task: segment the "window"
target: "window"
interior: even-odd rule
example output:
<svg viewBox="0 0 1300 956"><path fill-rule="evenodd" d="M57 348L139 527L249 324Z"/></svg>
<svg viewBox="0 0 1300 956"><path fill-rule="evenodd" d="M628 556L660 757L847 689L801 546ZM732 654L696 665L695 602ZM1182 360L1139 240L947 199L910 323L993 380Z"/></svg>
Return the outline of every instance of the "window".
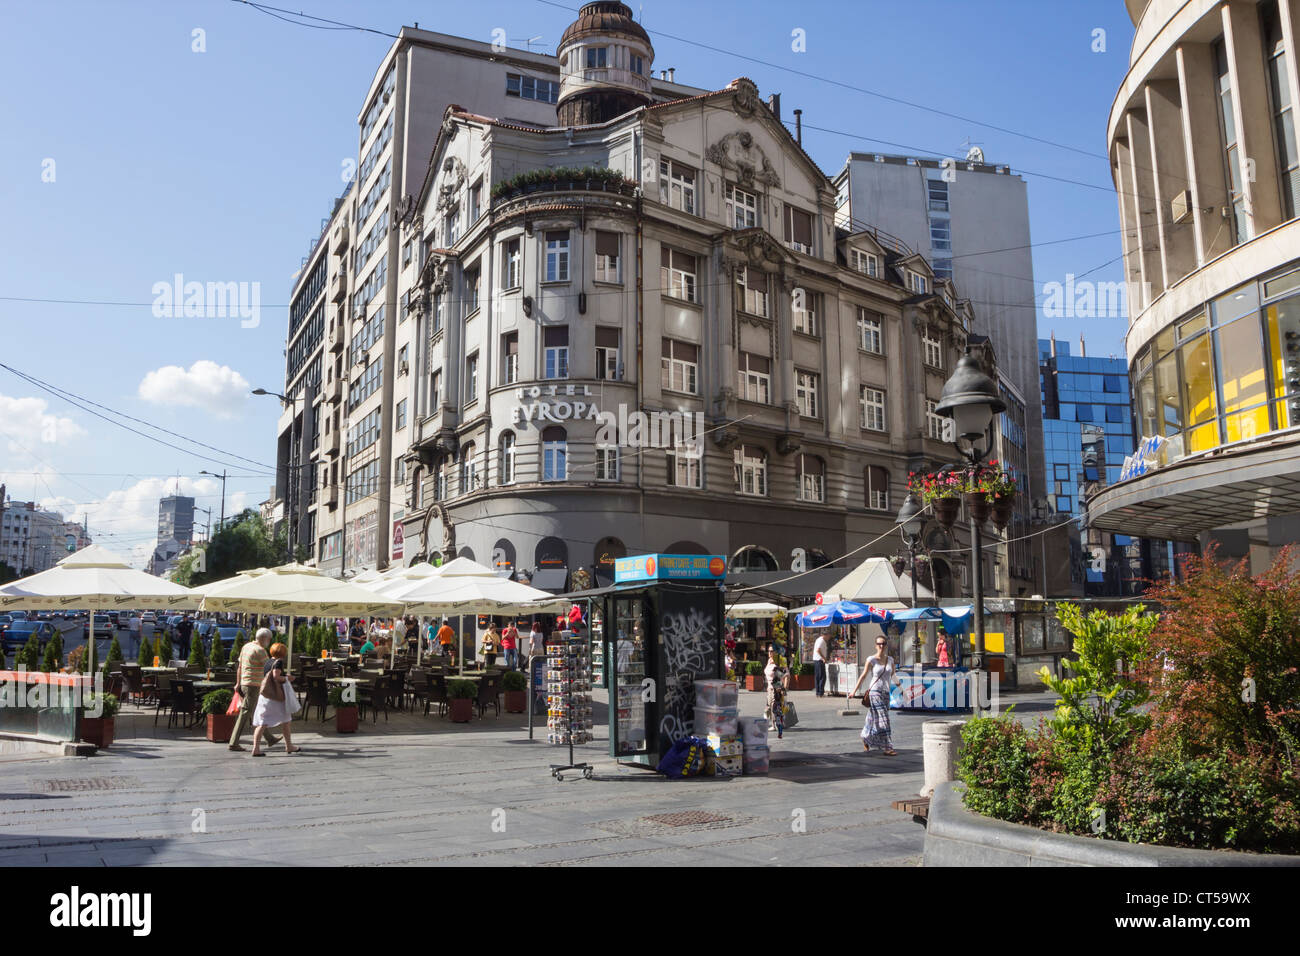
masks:
<svg viewBox="0 0 1300 956"><path fill-rule="evenodd" d="M796 370L796 404L801 416L813 418L819 417L819 407L818 396L819 376L811 371Z"/></svg>
<svg viewBox="0 0 1300 956"><path fill-rule="evenodd" d="M585 50L585 65L587 69L593 69L604 68L608 66L608 47L587 47Z"/></svg>
<svg viewBox="0 0 1300 956"><path fill-rule="evenodd" d="M1297 210L1296 201L1300 186L1300 159L1297 152L1293 105L1290 98L1289 75L1291 68L1280 25L1277 2L1271 1L1261 6L1264 19L1264 48L1268 57L1267 71L1270 88L1282 194L1282 219L1295 218Z"/></svg>
<svg viewBox="0 0 1300 956"><path fill-rule="evenodd" d="M886 400L885 391L868 386L862 386L860 390L861 422L861 428L882 432L886 432Z"/></svg>
<svg viewBox="0 0 1300 956"><path fill-rule="evenodd" d="M856 271L874 278L880 278L879 263L879 257L874 254L865 252L855 249L849 249L849 265Z"/></svg>
<svg viewBox="0 0 1300 956"><path fill-rule="evenodd" d="M931 248L936 252L944 252L951 253L951 227L950 220L944 219L931 219L930 228Z"/></svg>
<svg viewBox="0 0 1300 956"><path fill-rule="evenodd" d="M864 470L865 505L868 509L886 511L890 510L889 497L889 472L881 466L869 466Z"/></svg>
<svg viewBox="0 0 1300 956"><path fill-rule="evenodd" d="M379 489L380 467L379 459L375 459L348 474L345 492L345 500L347 504L352 504L377 493Z"/></svg>
<svg viewBox="0 0 1300 956"><path fill-rule="evenodd" d="M382 371L383 359L382 354L367 365L362 373L352 379L349 388L349 401L348 408L349 412L353 411L382 385Z"/></svg>
<svg viewBox="0 0 1300 956"><path fill-rule="evenodd" d="M404 267L410 264L412 257L413 240L409 240L403 245L402 262Z"/></svg>
<svg viewBox="0 0 1300 956"><path fill-rule="evenodd" d="M800 287L793 289L792 300L792 318L794 330L812 336L818 335L817 316L817 295Z"/></svg>
<svg viewBox="0 0 1300 956"><path fill-rule="evenodd" d="M507 73L507 79L506 92L507 96L513 96L553 104L557 103L559 90L560 82Z"/></svg>
<svg viewBox="0 0 1300 956"><path fill-rule="evenodd" d="M811 214L787 204L785 208L784 231L785 242L797 251L810 254L812 250L813 218Z"/></svg>
<svg viewBox="0 0 1300 956"><path fill-rule="evenodd" d="M763 450L754 446L744 445L737 449L734 454L737 492L744 495L767 496L767 457Z"/></svg>
<svg viewBox="0 0 1300 956"><path fill-rule="evenodd" d="M739 359L739 386L740 396L744 400L766 404L770 404L770 359L764 357L742 352Z"/></svg>
<svg viewBox="0 0 1300 956"><path fill-rule="evenodd" d="M349 428L346 446L346 453L349 458L354 457L377 442L379 437L382 409L377 408Z"/></svg>
<svg viewBox="0 0 1300 956"><path fill-rule="evenodd" d="M563 379L568 378L569 372L568 352L569 338L567 325L544 328L544 377L548 379Z"/></svg>
<svg viewBox="0 0 1300 956"><path fill-rule="evenodd" d="M702 455L698 449L693 450L690 446L680 446L667 450L667 478L669 486L698 489L702 488Z"/></svg>
<svg viewBox="0 0 1300 956"><path fill-rule="evenodd" d="M567 434L564 428L552 426L545 429L542 433L543 459L543 481L564 481L567 477Z"/></svg>
<svg viewBox="0 0 1300 956"><path fill-rule="evenodd" d="M927 332L923 335L924 363L928 366L939 369L944 368L942 342Z"/></svg>
<svg viewBox="0 0 1300 956"><path fill-rule="evenodd" d="M482 180L480 179L471 186L469 193L468 223L472 224L478 220L482 213Z"/></svg>
<svg viewBox="0 0 1300 956"><path fill-rule="evenodd" d="M399 376L409 373L409 345L402 345L398 352L398 372Z"/></svg>
<svg viewBox="0 0 1300 956"><path fill-rule="evenodd" d="M949 183L942 179L928 179L927 184L930 211L949 212Z"/></svg>
<svg viewBox="0 0 1300 956"><path fill-rule="evenodd" d="M471 404L476 401L478 396L478 353L476 352L466 358L465 405Z"/></svg>
<svg viewBox="0 0 1300 956"><path fill-rule="evenodd" d="M459 208L454 208L445 215L444 224L445 245L449 247L453 246L459 239Z"/></svg>
<svg viewBox="0 0 1300 956"><path fill-rule="evenodd" d="M611 481L619 481L619 454L617 446L601 446L596 446L595 476L596 480Z"/></svg>
<svg viewBox="0 0 1300 956"><path fill-rule="evenodd" d="M752 270L748 267L739 267L737 271L737 294L742 309L750 314L768 317L768 276L760 270Z"/></svg>
<svg viewBox="0 0 1300 956"><path fill-rule="evenodd" d="M403 457L399 455L394 459L393 476L393 482L394 486L400 486L405 484L406 480L406 463Z"/></svg>
<svg viewBox="0 0 1300 956"><path fill-rule="evenodd" d="M661 247L661 293L691 302L698 302L697 293L697 261L695 256L665 247Z"/></svg>
<svg viewBox="0 0 1300 956"><path fill-rule="evenodd" d="M697 393L698 345L665 338L662 341L661 374L661 388L665 390L679 392L693 395Z"/></svg>
<svg viewBox="0 0 1300 956"><path fill-rule="evenodd" d="M632 73L640 75L644 75L644 60L640 55L634 54L629 54L629 68Z"/></svg>
<svg viewBox="0 0 1300 956"><path fill-rule="evenodd" d="M441 370L437 370L432 373L431 378L430 392L431 412L436 413L440 408L442 401L442 374Z"/></svg>
<svg viewBox="0 0 1300 956"><path fill-rule="evenodd" d="M465 317L469 317L479 309L480 279L480 272L477 265L464 273L465 291Z"/></svg>
<svg viewBox="0 0 1300 956"><path fill-rule="evenodd" d="M926 400L927 435L932 439L944 441L945 426L948 419L936 412L937 401Z"/></svg>
<svg viewBox="0 0 1300 956"><path fill-rule="evenodd" d="M556 282L569 281L569 234L567 230L560 231L549 231L545 234L546 254L546 282Z"/></svg>
<svg viewBox="0 0 1300 956"><path fill-rule="evenodd" d="M516 439L513 432L508 431L503 433L500 439L500 451L498 473L499 485L509 485L514 483L516 471Z"/></svg>
<svg viewBox="0 0 1300 956"><path fill-rule="evenodd" d="M597 231L596 236L596 257L595 282L621 283L620 239L619 234L611 232Z"/></svg>
<svg viewBox="0 0 1300 956"><path fill-rule="evenodd" d="M865 351L877 354L883 354L882 340L883 314L860 307L857 310L858 347Z"/></svg>
<svg viewBox="0 0 1300 956"><path fill-rule="evenodd" d="M510 384L519 380L519 345L517 332L511 332L502 336L501 354L502 358L502 368L501 379L503 384Z"/></svg>
<svg viewBox="0 0 1300 956"><path fill-rule="evenodd" d="M596 327L595 332L596 345L595 350L595 360L596 378L602 380L620 380L622 376L619 359L620 330L612 328Z"/></svg>
<svg viewBox="0 0 1300 956"><path fill-rule="evenodd" d="M373 171L384 148L391 139L394 127L394 112L390 112L379 134L367 149L359 168L358 183L365 183Z"/></svg>
<svg viewBox="0 0 1300 956"><path fill-rule="evenodd" d="M908 269L907 274L907 287L913 292L917 294L926 294L928 291L928 281L925 275Z"/></svg>
<svg viewBox="0 0 1300 956"><path fill-rule="evenodd" d="M395 429L400 430L406 427L407 421L407 410L408 400L404 399L397 403L395 414L396 419L395 424Z"/></svg>
<svg viewBox="0 0 1300 956"><path fill-rule="evenodd" d="M391 183L391 170L392 162L391 157L385 162L382 172L366 193L358 207L357 220L358 226L366 222L378 204L386 195Z"/></svg>
<svg viewBox="0 0 1300 956"><path fill-rule="evenodd" d="M518 237L503 243L502 256L502 288L507 290L519 288L521 284L521 241Z"/></svg>
<svg viewBox="0 0 1300 956"><path fill-rule="evenodd" d="M364 353L380 340L383 334L385 310L382 304L362 326L360 330L353 336L349 347L350 363L356 363L364 357Z"/></svg>
<svg viewBox="0 0 1300 956"><path fill-rule="evenodd" d="M463 447L461 455L460 470L460 494L466 494L478 489L480 481L477 466L476 451L474 443L470 442Z"/></svg>
<svg viewBox="0 0 1300 956"><path fill-rule="evenodd" d="M445 314L445 306L446 298L443 294L439 293L434 295L434 305L432 319L432 327L429 334L433 335L438 333L443 329Z"/></svg>
<svg viewBox="0 0 1300 956"><path fill-rule="evenodd" d="M1221 39L1215 46L1218 67L1217 88L1222 135L1225 149L1224 157L1230 194L1229 199L1233 214L1232 220L1234 227L1233 245L1243 243L1251 238L1245 206L1239 142L1235 127L1233 95L1230 70L1224 43Z"/></svg>
<svg viewBox="0 0 1300 956"><path fill-rule="evenodd" d="M752 193L742 190L728 183L725 191L726 219L728 224L736 229L743 229L756 227L758 223L757 214L757 197Z"/></svg>
<svg viewBox="0 0 1300 956"><path fill-rule="evenodd" d="M667 159L660 159L660 202L694 216L696 210L695 197L696 170Z"/></svg>
<svg viewBox="0 0 1300 956"><path fill-rule="evenodd" d="M823 461L817 456L805 454L800 454L798 465L799 489L799 498L804 501L817 502L825 502L825 467Z"/></svg>

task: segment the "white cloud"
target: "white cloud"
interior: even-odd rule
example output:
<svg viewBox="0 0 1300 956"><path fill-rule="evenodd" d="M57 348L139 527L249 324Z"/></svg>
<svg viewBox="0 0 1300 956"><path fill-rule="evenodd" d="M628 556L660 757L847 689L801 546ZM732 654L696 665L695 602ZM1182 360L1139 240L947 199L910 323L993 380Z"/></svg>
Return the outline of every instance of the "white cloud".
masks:
<svg viewBox="0 0 1300 956"><path fill-rule="evenodd" d="M240 374L227 366L220 366L209 360L198 360L187 370L179 366L165 366L146 374L138 389L139 397L154 404L189 406L202 408L219 417L232 417L251 392L249 382Z"/></svg>
<svg viewBox="0 0 1300 956"><path fill-rule="evenodd" d="M9 453L39 454L39 449L68 444L75 440L86 436L86 431L72 419L48 413L48 404L45 399L30 397L17 398L0 394L0 438L5 439Z"/></svg>

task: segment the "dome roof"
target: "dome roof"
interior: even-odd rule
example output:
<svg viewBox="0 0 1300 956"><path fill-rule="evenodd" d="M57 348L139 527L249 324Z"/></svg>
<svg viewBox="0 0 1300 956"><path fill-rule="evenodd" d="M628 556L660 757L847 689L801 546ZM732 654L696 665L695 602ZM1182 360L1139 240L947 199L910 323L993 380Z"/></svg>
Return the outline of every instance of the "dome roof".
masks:
<svg viewBox="0 0 1300 956"><path fill-rule="evenodd" d="M589 36L621 33L637 38L652 48L648 34L640 24L635 21L630 7L622 2L604 0L585 4L580 8L578 18L567 27L558 46L557 51L576 41Z"/></svg>

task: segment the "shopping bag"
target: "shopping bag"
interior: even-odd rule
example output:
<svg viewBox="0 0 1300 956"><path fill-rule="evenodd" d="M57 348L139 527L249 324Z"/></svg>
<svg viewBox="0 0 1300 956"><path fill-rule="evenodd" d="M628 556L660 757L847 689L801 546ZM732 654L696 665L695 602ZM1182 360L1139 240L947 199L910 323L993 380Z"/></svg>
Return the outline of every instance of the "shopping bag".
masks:
<svg viewBox="0 0 1300 956"><path fill-rule="evenodd" d="M300 708L300 704L290 680L286 680L283 685L284 695L284 700L286 708L286 712L291 715L297 713Z"/></svg>
<svg viewBox="0 0 1300 956"><path fill-rule="evenodd" d="M784 716L784 725L786 729L796 726L799 720L795 706L792 701L787 701L785 705Z"/></svg>
<svg viewBox="0 0 1300 956"><path fill-rule="evenodd" d="M709 750L707 742L699 737L689 736L682 738L675 742L656 767L656 771L664 774L673 779L703 774L706 763L705 755Z"/></svg>
<svg viewBox="0 0 1300 956"><path fill-rule="evenodd" d="M226 716L235 716L240 710L243 703L243 699L238 689L236 689L233 694L229 705L226 712Z"/></svg>

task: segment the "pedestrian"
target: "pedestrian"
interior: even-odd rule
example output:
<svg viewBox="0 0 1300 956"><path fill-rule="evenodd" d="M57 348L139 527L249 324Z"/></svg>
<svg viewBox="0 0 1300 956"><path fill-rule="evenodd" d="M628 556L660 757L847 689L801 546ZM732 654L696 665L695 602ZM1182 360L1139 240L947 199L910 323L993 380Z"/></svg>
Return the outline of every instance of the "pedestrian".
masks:
<svg viewBox="0 0 1300 956"><path fill-rule="evenodd" d="M544 634L540 624L535 618L532 623L529 638L529 657L542 656L545 654L545 647Z"/></svg>
<svg viewBox="0 0 1300 956"><path fill-rule="evenodd" d="M821 633L815 642L813 650L815 686L815 695L819 698L824 697L827 672L828 654L828 643L824 633Z"/></svg>
<svg viewBox="0 0 1300 956"><path fill-rule="evenodd" d="M256 632L254 641L245 644L239 654L235 683L243 700L241 704L229 744L229 750L243 751L239 741L245 726L252 722L259 696L259 690L265 675L269 658L267 650L272 638L272 632L264 626ZM267 732L266 737L268 745L273 745L279 740Z"/></svg>
<svg viewBox="0 0 1300 956"><path fill-rule="evenodd" d="M490 624L483 638L482 650L485 658L485 667L491 667L495 665L495 661L500 648L500 636L496 629L495 624Z"/></svg>
<svg viewBox="0 0 1300 956"><path fill-rule="evenodd" d="M444 616L441 626L437 632L437 638L441 655L444 657L450 657L454 666L454 654L453 645L455 638L455 633L448 623L448 619Z"/></svg>
<svg viewBox="0 0 1300 956"><path fill-rule="evenodd" d="M764 672L767 682L767 704L768 718L776 728L778 739L783 738L785 701L786 694L785 677L786 671L779 663L776 649L773 645L769 650L769 660Z"/></svg>
<svg viewBox="0 0 1300 956"><path fill-rule="evenodd" d="M269 728L280 727L285 744L286 754L298 753L303 748L292 746L290 727L293 712L297 710L297 703L292 686L285 671L287 648L283 643L276 643L269 650L270 661L261 685L253 719L254 729L252 757L264 756L265 752L260 749L263 736L269 735ZM268 738L268 747L274 743Z"/></svg>
<svg viewBox="0 0 1300 956"><path fill-rule="evenodd" d="M519 663L518 658L518 631L513 621L508 621L501 635L501 645L505 658L505 665L507 669L516 669Z"/></svg>
<svg viewBox="0 0 1300 956"><path fill-rule="evenodd" d="M868 681L867 690L863 698L863 706L869 708L861 735L865 752L870 752L872 746L880 747L885 756L893 756L897 754L892 745L889 712L890 688L895 676L896 668L894 659L887 652L887 641L883 635L876 640L876 653L867 659L862 673L849 697L855 696L864 681Z"/></svg>
<svg viewBox="0 0 1300 956"><path fill-rule="evenodd" d="M937 637L936 643L937 657L937 666L941 668L945 668L950 666L947 635L945 631L940 631Z"/></svg>

